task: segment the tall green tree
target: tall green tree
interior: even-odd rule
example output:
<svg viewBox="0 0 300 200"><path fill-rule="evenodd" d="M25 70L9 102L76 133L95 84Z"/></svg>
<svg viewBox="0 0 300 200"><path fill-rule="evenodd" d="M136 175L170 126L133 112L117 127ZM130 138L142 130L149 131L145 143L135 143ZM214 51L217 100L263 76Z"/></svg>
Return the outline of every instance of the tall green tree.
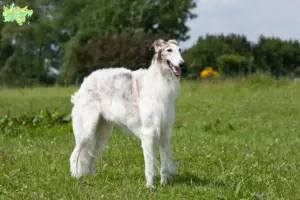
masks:
<svg viewBox="0 0 300 200"><path fill-rule="evenodd" d="M187 19L197 17L189 11L196 6L194 0L168 0L164 1L150 0L126 0L122 1L112 0L108 1L104 0L38 0L34 1L20 0L14 0L15 5L22 7L26 6L34 11L30 25L26 24L19 26L15 22L10 23L0 24L1 31L0 70L0 83L8 82L20 85L29 84L35 81L48 82L47 77L48 68L52 67L61 71L61 77L65 77L65 72L71 73L75 73L72 61L75 49L90 42L95 38L103 37L116 36L125 33L135 32L137 30L141 30L146 33L151 32L155 34L158 32L164 32L166 37L180 40L184 40L188 38L187 33L188 29L185 24ZM10 5L11 1L5 0L0 2L5 5Z"/></svg>
<svg viewBox="0 0 300 200"><path fill-rule="evenodd" d="M80 45L87 44L95 38L112 36L116 37L125 33L130 33L142 30L145 33L157 34L157 36L162 33L167 38L171 38L179 40L185 40L188 38L187 33L188 29L185 23L187 19L192 19L196 17L190 10L196 6L195 2L192 0L185 0L181 1L175 0L159 1L147 0L127 0L121 1L113 0L109 1L101 0L97 1L89 0L84 1L77 0L73 1L65 1L63 5L55 10L56 14L56 23L57 29L64 30L68 32L70 39L64 46L64 52L63 63L61 69L61 73L60 80L64 82L71 78L76 71L74 67L76 62L74 59L74 50ZM75 13L72 15L69 13Z"/></svg>
<svg viewBox="0 0 300 200"><path fill-rule="evenodd" d="M209 65L216 68L225 69L223 66L217 66L217 63L237 63L241 63L239 58L242 56L243 60L248 58L252 62L252 50L253 44L247 40L246 36L237 34L230 34L225 36L224 34L216 35L207 34L205 37L200 36L196 44L192 47L184 52L183 53L185 60L188 65L188 69L189 73L193 76L199 76L199 72ZM238 74L241 68L243 72L246 71L250 73L251 69L244 69L249 66L241 66L238 71L236 67L232 67L232 73L230 70L228 64L226 64L226 74ZM222 61L217 62L219 56ZM226 58L221 56L226 55ZM227 59L226 62L224 59Z"/></svg>
<svg viewBox="0 0 300 200"><path fill-rule="evenodd" d="M253 52L257 64L260 68L261 71L267 71L277 77L289 75L300 66L300 46L298 41L288 40L282 40L279 38L273 37L269 38L262 36L260 36L258 43L254 48Z"/></svg>

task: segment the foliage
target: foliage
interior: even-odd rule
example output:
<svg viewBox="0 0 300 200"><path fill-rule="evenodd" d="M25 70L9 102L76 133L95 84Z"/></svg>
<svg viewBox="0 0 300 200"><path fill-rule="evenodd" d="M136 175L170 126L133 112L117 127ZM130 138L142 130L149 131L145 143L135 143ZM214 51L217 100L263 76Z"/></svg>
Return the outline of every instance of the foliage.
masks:
<svg viewBox="0 0 300 200"><path fill-rule="evenodd" d="M20 7L28 6L26 7L35 11L30 20L31 22L29 26L26 22L24 25L20 26L15 22L4 23L1 34L1 52L0 79L1 84L6 83L6 84L19 86L30 85L33 83L38 82L53 84L53 80L44 79L46 76L50 66L58 69L60 64L58 58L61 54L60 50L54 50L51 46L59 41L60 37L59 30L53 29L52 20L48 18L49 12L47 8L46 0L42 0L31 2L21 0L13 2ZM9 1L4 1L4 6L11 2Z"/></svg>
<svg viewBox="0 0 300 200"><path fill-rule="evenodd" d="M200 36L198 40L194 46L182 53L188 66L188 73L194 73L198 74L202 70L203 70L205 66L209 65L210 66L217 66L217 60L219 56L226 55L232 55L234 54L247 57L251 56L252 51L251 44L246 38L246 37L242 35L230 34L226 36L222 34L220 35L211 35L207 34L205 38Z"/></svg>
<svg viewBox="0 0 300 200"><path fill-rule="evenodd" d="M3 117L0 118L0 131L6 132L12 129L15 129L20 127L23 126L27 128L32 128L40 126L49 127L50 127L56 124L61 124L70 122L70 118L66 113L62 114L61 114L56 110L51 111L47 109L43 109L36 113L31 113L16 117L12 117L8 114Z"/></svg>
<svg viewBox="0 0 300 200"><path fill-rule="evenodd" d="M18 86L31 85L37 82L45 84L53 84L57 81L61 82L70 81L76 74L76 69L71 66L74 48L78 48L78 45L88 45L87 42L94 38L115 36L137 30L141 30L146 33L150 32L158 37L161 32L169 38L184 40L188 38L188 28L185 23L188 19L192 19L196 17L191 11L196 5L194 0L184 0L180 1L176 0L160 1L130 0L119 1L113 0L109 1L77 0L56 1L42 0L34 1L16 0L15 5L22 7L26 6L34 11L30 21L30 25L26 24L19 26L16 22L4 23L1 21L0 28L1 32L0 37L0 84L4 84ZM49 73L53 68L59 70L62 75L57 80ZM11 3L9 0L0 1L0 5L7 5ZM75 41L82 38L84 35L85 39L80 41L80 44Z"/></svg>
<svg viewBox="0 0 300 200"><path fill-rule="evenodd" d="M300 66L300 45L299 41L295 40L282 40L279 38L273 38L275 37L268 38L261 36L258 43L253 50L253 53L255 57L256 63L263 71L269 71L273 75L277 77L290 75L296 68Z"/></svg>
<svg viewBox="0 0 300 200"><path fill-rule="evenodd" d="M185 24L187 19L192 19L197 17L189 11L196 6L195 2L191 0L177 1L178 0L158 1L146 1L142 0L128 1L102 1L87 1L84 3L78 0L78 6L72 3L71 7L74 7L78 14L75 19L71 18L64 18L64 14L57 18L62 27L70 29L70 39L65 45L63 62L59 79L59 83L68 84L80 81L86 75L96 69L107 67L123 66L132 69L136 69L139 67L146 67L149 63L145 63L149 58L150 53L149 48L149 44L159 37L170 38L181 40L186 40L188 29ZM69 6L61 8L61 13L65 13L69 12ZM71 23L66 23L69 19ZM138 52L137 48L141 49ZM105 59L102 61L98 59Z"/></svg>
<svg viewBox="0 0 300 200"><path fill-rule="evenodd" d="M294 77L298 77L299 79L300 75L300 65L299 67L295 67L297 68L292 72L292 74Z"/></svg>
<svg viewBox="0 0 300 200"><path fill-rule="evenodd" d="M157 31L162 32L168 35L168 37L180 40L184 40L188 39L187 32L189 30L185 23L189 19L193 19L197 16L190 10L196 7L196 2L193 0L171 0L161 1L153 0L149 1L141 0L127 0L121 1L113 0L109 1L101 0L97 1L89 0L69 0L64 2L63 6L58 5L52 13L57 21L57 25L71 30L71 37L75 35L77 31L93 29L99 30L101 36L107 36L121 33L137 29L141 29L147 32L151 32L156 33ZM55 14L53 13L59 11L60 12Z"/></svg>
<svg viewBox="0 0 300 200"><path fill-rule="evenodd" d="M21 86L39 84L52 85L58 83L65 85L72 83L79 84L82 78L94 70L105 67L113 67L122 66L130 69L145 68L149 63L150 53L148 49L150 41L159 37L184 41L189 38L188 33L187 20L197 17L191 10L196 7L196 0L168 0L164 1L150 0L98 1L90 0L72 0L58 1L40 0L34 1L16 0L15 5L31 9L35 12L30 19L30 25L26 24L20 26L15 22L6 23L0 22L0 84L6 86ZM296 40L282 40L278 38L261 36L257 44L253 44L243 35L236 34L222 35L209 35L199 37L197 43L192 47L183 52L183 56L187 64L187 76L198 78L200 73L207 65L216 68L222 67L220 73L226 76L237 75L242 76L260 72L268 73L277 78L284 76L295 78L299 77L300 61L300 42ZM9 0L0 1L0 6L12 4ZM55 68L60 74L55 76L50 73Z"/></svg>
<svg viewBox="0 0 300 200"><path fill-rule="evenodd" d="M249 66L253 63L251 63L251 58L248 58L244 56L234 55L229 55L225 54L220 56L216 59L217 66L219 70L220 71L221 71L223 75L228 76L233 76L249 74L248 71Z"/></svg>
<svg viewBox="0 0 300 200"><path fill-rule="evenodd" d="M256 72L263 72L268 73L277 78L281 76L297 76L297 69L300 65L300 43L296 40L282 40L278 38L269 38L261 36L257 44L253 44L247 40L245 36L234 34L230 34L226 36L222 35L208 35L204 38L200 37L195 45L183 53L185 59L188 65L188 72L191 74L198 74L204 67L208 65L217 67L221 67L221 73L227 76L228 75L250 75Z"/></svg>
<svg viewBox="0 0 300 200"><path fill-rule="evenodd" d="M145 32L138 32L131 33L124 33L120 35L116 36L110 36L97 38L86 44L76 47L73 54L74 61L75 61L73 65L77 67L76 73L81 75L81 77L85 76L97 69L108 67L124 67L132 70L136 70L140 68L148 68L151 62L153 55L153 51L150 47L157 36L150 33L146 34Z"/></svg>

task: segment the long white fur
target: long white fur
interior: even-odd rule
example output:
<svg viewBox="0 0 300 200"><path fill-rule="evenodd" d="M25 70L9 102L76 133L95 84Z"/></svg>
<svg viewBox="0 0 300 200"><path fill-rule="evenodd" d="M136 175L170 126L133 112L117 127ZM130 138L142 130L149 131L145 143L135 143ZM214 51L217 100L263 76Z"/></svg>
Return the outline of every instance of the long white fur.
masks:
<svg viewBox="0 0 300 200"><path fill-rule="evenodd" d="M72 111L72 122L76 145L70 157L70 169L72 176L79 178L84 175L93 174L93 162L97 152L104 150L107 144L107 140L112 132L114 123L125 127L135 135L141 139L143 154L144 154L146 185L153 188L153 179L155 168L155 160L154 145L159 144L161 164L160 170L161 180L162 184L166 183L168 175L176 172L176 166L172 158L172 153L170 139L175 117L175 102L179 85L179 77L175 76L167 64L166 59L178 67L183 61L177 43L173 40L166 41L160 40L156 40L153 45L155 52L151 65L148 69L141 69L134 72L124 68L117 68L103 69L95 71L85 78L79 90L71 97L71 101L74 105ZM172 49L171 53L165 49Z"/></svg>

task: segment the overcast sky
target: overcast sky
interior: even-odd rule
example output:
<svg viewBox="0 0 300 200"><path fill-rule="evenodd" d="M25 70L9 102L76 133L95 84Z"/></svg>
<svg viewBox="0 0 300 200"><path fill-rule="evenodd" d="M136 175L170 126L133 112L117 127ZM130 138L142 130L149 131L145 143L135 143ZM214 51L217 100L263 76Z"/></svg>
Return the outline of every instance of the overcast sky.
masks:
<svg viewBox="0 0 300 200"><path fill-rule="evenodd" d="M194 44L200 35L205 35L206 33L215 34L222 33L226 34L231 33L237 33L246 35L249 40L256 42L260 34L267 36L277 36L283 39L287 39L291 38L296 39L300 39L300 0L198 0L198 6L194 11L198 16L197 18L187 22L187 24L190 28L190 40L181 43L182 48L187 48Z"/></svg>

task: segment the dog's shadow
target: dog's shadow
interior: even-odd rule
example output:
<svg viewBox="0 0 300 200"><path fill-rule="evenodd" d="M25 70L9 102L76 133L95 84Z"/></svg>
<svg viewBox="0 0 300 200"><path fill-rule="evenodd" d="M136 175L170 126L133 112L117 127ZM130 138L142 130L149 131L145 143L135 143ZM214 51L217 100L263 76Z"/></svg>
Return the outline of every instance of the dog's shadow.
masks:
<svg viewBox="0 0 300 200"><path fill-rule="evenodd" d="M193 174L188 172L183 172L185 173L182 173L171 176L168 184L171 185L183 184L184 185L203 185L201 186L210 185L214 185L220 187L222 187L226 185L222 182L214 180L212 180L204 178L200 178L197 176Z"/></svg>

